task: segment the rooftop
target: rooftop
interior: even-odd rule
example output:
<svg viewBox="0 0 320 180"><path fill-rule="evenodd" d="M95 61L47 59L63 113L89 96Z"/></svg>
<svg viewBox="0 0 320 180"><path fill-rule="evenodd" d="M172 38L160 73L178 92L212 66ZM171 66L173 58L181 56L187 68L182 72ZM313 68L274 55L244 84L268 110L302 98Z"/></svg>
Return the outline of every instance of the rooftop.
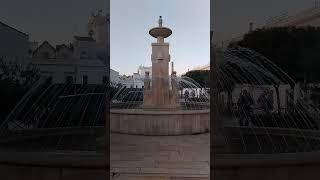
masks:
<svg viewBox="0 0 320 180"><path fill-rule="evenodd" d="M88 37L78 36L74 36L75 39L79 41L95 41L92 37Z"/></svg>
<svg viewBox="0 0 320 180"><path fill-rule="evenodd" d="M16 28L10 26L0 21L0 24L9 28L23 35L27 36L29 35L25 33L16 29Z"/></svg>

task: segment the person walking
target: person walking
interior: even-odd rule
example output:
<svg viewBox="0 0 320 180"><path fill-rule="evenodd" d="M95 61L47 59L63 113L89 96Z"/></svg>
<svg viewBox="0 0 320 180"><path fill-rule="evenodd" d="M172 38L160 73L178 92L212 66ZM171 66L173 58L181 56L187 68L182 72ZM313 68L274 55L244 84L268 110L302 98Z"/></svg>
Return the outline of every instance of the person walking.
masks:
<svg viewBox="0 0 320 180"><path fill-rule="evenodd" d="M189 91L187 89L184 94L185 103L187 100L188 102L189 95Z"/></svg>
<svg viewBox="0 0 320 180"><path fill-rule="evenodd" d="M244 90L240 95L240 96L237 103L238 107L239 117L239 122L240 126L247 126L249 125L249 121L252 116L252 107L251 107L254 103L253 99L249 93L248 94L247 90Z"/></svg>

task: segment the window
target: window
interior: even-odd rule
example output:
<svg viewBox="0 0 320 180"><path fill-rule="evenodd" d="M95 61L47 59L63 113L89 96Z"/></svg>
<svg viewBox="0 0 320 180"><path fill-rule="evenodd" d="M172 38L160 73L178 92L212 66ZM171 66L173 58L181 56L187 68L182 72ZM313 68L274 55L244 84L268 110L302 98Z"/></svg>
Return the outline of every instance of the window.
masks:
<svg viewBox="0 0 320 180"><path fill-rule="evenodd" d="M53 80L52 76L50 76L47 78L47 82L51 84L52 84L52 80L53 82L52 78Z"/></svg>
<svg viewBox="0 0 320 180"><path fill-rule="evenodd" d="M68 58L68 54L66 53L62 53L62 57L63 59L67 59Z"/></svg>
<svg viewBox="0 0 320 180"><path fill-rule="evenodd" d="M88 84L88 76L84 75L83 78L83 84Z"/></svg>
<svg viewBox="0 0 320 180"><path fill-rule="evenodd" d="M67 76L66 79L66 83L68 84L72 84L73 82L73 76Z"/></svg>
<svg viewBox="0 0 320 180"><path fill-rule="evenodd" d="M84 51L82 51L80 57L80 59L84 59L88 58L87 55L88 54Z"/></svg>
<svg viewBox="0 0 320 180"><path fill-rule="evenodd" d="M108 76L103 76L103 84L105 84L109 82Z"/></svg>
<svg viewBox="0 0 320 180"><path fill-rule="evenodd" d="M49 59L49 52L44 52L43 55L44 58Z"/></svg>

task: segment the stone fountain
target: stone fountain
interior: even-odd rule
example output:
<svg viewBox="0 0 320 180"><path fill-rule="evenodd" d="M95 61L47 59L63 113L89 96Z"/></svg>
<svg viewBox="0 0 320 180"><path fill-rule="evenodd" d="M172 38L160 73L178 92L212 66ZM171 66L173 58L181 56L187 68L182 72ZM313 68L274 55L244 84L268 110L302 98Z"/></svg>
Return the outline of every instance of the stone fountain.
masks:
<svg viewBox="0 0 320 180"><path fill-rule="evenodd" d="M197 83L190 79L182 78L179 81L174 71L173 70L169 76L169 65L170 59L169 48L169 44L163 40L172 34L171 29L162 26L162 17L160 16L158 23L158 27L153 28L148 32L151 36L157 39L156 43L152 43L152 53L151 57L152 65L152 76L150 76L148 71L145 74L143 94L143 100L141 105L134 100L137 95L128 93L132 97L132 101L135 101L130 103L126 102L122 102L117 99L117 101L111 103L110 118L111 123L110 124L111 132L128 134L149 135L173 135L196 134L209 132L210 126L210 113L208 97L206 97L207 101L203 102L190 101L186 102L180 99L179 93L179 89L188 88L192 87L197 88ZM125 91L121 90L115 95L120 97ZM188 87L181 87L187 83Z"/></svg>
<svg viewBox="0 0 320 180"><path fill-rule="evenodd" d="M170 29L162 26L162 18L160 15L159 23L159 27L152 28L149 33L152 37L157 38L157 42L152 44L152 53L151 57L152 65L152 73L153 71L152 80L152 86L150 85L150 81L149 72L145 73L144 90L143 109L161 110L178 110L180 106L178 96L178 92L176 78L176 72L172 72L171 77L171 81L169 81L169 64L170 60L169 47L169 43L164 42L164 38L168 37L173 33Z"/></svg>

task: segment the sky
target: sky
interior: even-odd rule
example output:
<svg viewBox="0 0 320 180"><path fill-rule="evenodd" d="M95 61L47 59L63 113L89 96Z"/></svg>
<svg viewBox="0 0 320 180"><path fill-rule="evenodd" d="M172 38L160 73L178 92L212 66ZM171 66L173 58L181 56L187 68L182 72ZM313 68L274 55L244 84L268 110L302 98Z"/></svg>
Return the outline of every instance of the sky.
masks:
<svg viewBox="0 0 320 180"><path fill-rule="evenodd" d="M107 2L106 0L1 0L0 11L0 21L13 27L19 30L29 34L31 40L42 42L46 40L55 45L57 44L68 43L73 40L73 35L87 35L86 31L87 23L92 12L96 12L100 9L105 11Z"/></svg>
<svg viewBox="0 0 320 180"><path fill-rule="evenodd" d="M139 65L147 66L151 66L151 43L157 40L150 36L148 32L152 28L158 25L159 16L163 16L163 26L169 27L174 33L168 38L164 40L170 44L170 49L171 61L173 61L178 74L198 66L204 65L210 63L210 0L123 0L111 0L110 23L110 34L111 68L117 71L121 74L131 75L136 72Z"/></svg>
<svg viewBox="0 0 320 180"><path fill-rule="evenodd" d="M218 41L231 39L239 36L248 31L248 26L249 22L253 22L255 27L259 27L265 24L268 17L280 15L284 13L293 14L297 12L314 6L315 0L212 0L209 7L209 0L111 0L111 67L121 73L131 74L136 71L139 65L151 65L150 55L151 53L151 43L155 41L148 33L149 29L157 25L158 16L163 15L164 25L170 27L173 31L172 36L167 39L171 46L170 52L177 71L183 72L198 65L203 65L209 63L209 26L213 28L215 33L214 40ZM26 1L18 0L2 0L0 8L0 21L29 34L31 40L42 42L46 40L55 45L72 41L74 35L86 35L86 26L92 12L97 12L100 8L106 13L107 0L30 0ZM209 8L211 6L211 22L209 25Z"/></svg>
<svg viewBox="0 0 320 180"><path fill-rule="evenodd" d="M219 42L241 36L249 30L249 23L252 22L255 28L265 25L267 19L270 17L278 16L285 13L289 14L294 14L298 12L315 6L315 0L213 0L211 4L212 13L212 17L211 26L214 30L214 41Z"/></svg>

